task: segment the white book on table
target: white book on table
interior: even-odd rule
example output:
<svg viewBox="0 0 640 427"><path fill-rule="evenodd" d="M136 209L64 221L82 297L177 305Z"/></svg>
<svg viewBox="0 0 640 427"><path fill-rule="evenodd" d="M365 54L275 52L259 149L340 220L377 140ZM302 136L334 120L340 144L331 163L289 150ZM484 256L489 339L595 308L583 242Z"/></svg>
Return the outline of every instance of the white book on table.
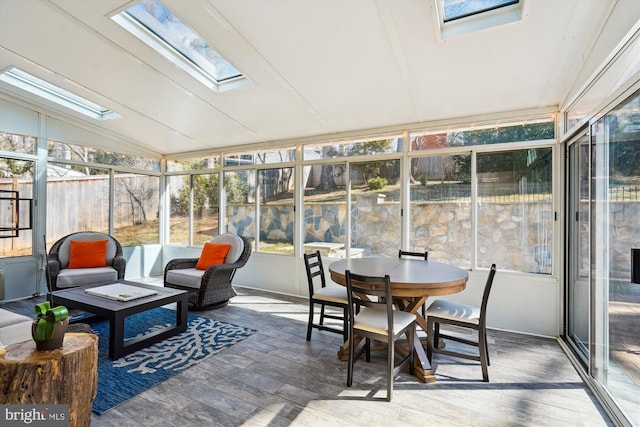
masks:
<svg viewBox="0 0 640 427"><path fill-rule="evenodd" d="M159 293L155 290L119 283L116 283L108 285L86 289L86 293L92 295L119 301L128 301L153 295Z"/></svg>

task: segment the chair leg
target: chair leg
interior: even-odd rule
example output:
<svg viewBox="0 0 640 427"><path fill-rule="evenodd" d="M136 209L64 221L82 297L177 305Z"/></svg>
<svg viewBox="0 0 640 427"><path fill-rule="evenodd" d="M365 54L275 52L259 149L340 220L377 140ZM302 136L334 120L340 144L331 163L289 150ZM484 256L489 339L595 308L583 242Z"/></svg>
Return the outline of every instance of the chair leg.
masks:
<svg viewBox="0 0 640 427"><path fill-rule="evenodd" d="M310 303L309 312L309 317L307 329L307 333L306 340L310 342L312 331L313 320L314 314L314 305L311 301Z"/></svg>
<svg viewBox="0 0 640 427"><path fill-rule="evenodd" d="M352 387L353 376L354 354L354 337L350 330L349 337L349 347L348 345L349 351L348 360L347 383L347 387Z"/></svg>
<svg viewBox="0 0 640 427"><path fill-rule="evenodd" d="M387 396L386 401L390 402L392 398L393 383L394 371L394 360L395 356L394 354L395 346L395 342L391 336L389 336L389 341L387 346L388 350L387 361Z"/></svg>
<svg viewBox="0 0 640 427"><path fill-rule="evenodd" d="M483 336L483 332L482 328L478 332L479 334L478 338L479 346L479 353L482 372L484 382L489 382L487 364L488 366L488 353L485 339Z"/></svg>
<svg viewBox="0 0 640 427"><path fill-rule="evenodd" d="M487 339L486 328L483 332L483 337L485 345L486 356L487 366L490 366L490 362L488 348L488 344Z"/></svg>
<svg viewBox="0 0 640 427"><path fill-rule="evenodd" d="M415 324L414 327L410 329L409 336L409 349L410 353L409 358L409 370L411 375L414 375L414 352L415 354L414 348L416 336L415 328Z"/></svg>
<svg viewBox="0 0 640 427"><path fill-rule="evenodd" d="M366 358L365 359L367 363L370 363L370 356L371 342L370 338L366 338L365 343L365 349L366 353L365 354Z"/></svg>
<svg viewBox="0 0 640 427"><path fill-rule="evenodd" d="M323 304L321 304L320 319L319 324L322 325L324 324L325 309L325 305Z"/></svg>

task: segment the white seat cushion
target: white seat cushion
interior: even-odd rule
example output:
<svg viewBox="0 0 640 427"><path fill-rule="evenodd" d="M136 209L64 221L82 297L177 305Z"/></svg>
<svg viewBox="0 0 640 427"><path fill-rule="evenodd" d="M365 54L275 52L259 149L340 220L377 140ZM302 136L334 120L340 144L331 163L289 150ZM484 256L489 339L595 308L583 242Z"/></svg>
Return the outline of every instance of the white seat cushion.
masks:
<svg viewBox="0 0 640 427"><path fill-rule="evenodd" d="M62 269L58 275L56 287L59 288L65 288L81 286L110 281L116 281L118 278L118 272L112 267L106 266L108 267L87 268L69 269Z"/></svg>
<svg viewBox="0 0 640 427"><path fill-rule="evenodd" d="M437 299L431 303L426 312L427 317L431 316L435 316L448 319L465 321L469 323L478 323L480 316L480 308L475 306L466 305L452 302L445 300Z"/></svg>
<svg viewBox="0 0 640 427"><path fill-rule="evenodd" d="M206 270L199 270L195 268L186 268L184 269L178 269L168 270L166 278L167 282L174 284L191 288L200 288L201 286L202 277Z"/></svg>
<svg viewBox="0 0 640 427"><path fill-rule="evenodd" d="M320 300L346 304L348 304L347 288L340 286L332 286L328 287L324 287L314 291L313 299Z"/></svg>
<svg viewBox="0 0 640 427"><path fill-rule="evenodd" d="M354 322L354 329L367 331L383 335L388 335L388 330L387 313L385 309L380 309L368 307L364 307L355 317ZM393 327L394 331L398 331L404 328L416 320L415 314L397 310L393 310Z"/></svg>

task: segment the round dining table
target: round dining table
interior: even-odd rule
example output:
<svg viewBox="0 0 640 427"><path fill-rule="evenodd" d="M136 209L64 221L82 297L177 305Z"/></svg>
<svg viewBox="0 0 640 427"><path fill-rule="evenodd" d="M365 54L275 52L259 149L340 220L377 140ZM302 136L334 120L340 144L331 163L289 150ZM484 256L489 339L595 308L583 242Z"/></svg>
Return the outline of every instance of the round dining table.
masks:
<svg viewBox="0 0 640 427"><path fill-rule="evenodd" d="M426 321L419 310L429 297L453 294L465 289L468 278L468 271L452 265L429 260L371 257L360 258L344 259L331 263L328 268L332 280L341 285L346 286L345 272L349 270L353 273L364 275L382 277L389 274L391 285L391 291L395 306L399 309L416 315L417 324L426 332L428 327ZM415 374L422 382L434 382L436 379L422 344L416 332L414 339L414 346ZM348 360L348 342L345 342L338 352L340 359Z"/></svg>

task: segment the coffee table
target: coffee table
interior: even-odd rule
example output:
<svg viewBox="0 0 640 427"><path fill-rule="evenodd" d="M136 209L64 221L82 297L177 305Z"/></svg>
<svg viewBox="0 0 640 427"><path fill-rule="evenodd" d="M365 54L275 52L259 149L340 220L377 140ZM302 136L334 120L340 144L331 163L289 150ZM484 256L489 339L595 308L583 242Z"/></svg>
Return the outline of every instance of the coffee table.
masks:
<svg viewBox="0 0 640 427"><path fill-rule="evenodd" d="M188 295L187 291L144 284L122 280L54 291L52 295L52 304L57 305L63 305L70 309L79 309L93 314L97 317L109 320L109 358L114 360L155 343L185 331L187 327L187 311ZM124 322L126 317L176 302L176 325L163 328L143 336L125 340L124 333ZM88 288L102 286L111 283L121 283L133 286L156 290L157 294L129 301L118 301L98 296L89 295L84 291Z"/></svg>

